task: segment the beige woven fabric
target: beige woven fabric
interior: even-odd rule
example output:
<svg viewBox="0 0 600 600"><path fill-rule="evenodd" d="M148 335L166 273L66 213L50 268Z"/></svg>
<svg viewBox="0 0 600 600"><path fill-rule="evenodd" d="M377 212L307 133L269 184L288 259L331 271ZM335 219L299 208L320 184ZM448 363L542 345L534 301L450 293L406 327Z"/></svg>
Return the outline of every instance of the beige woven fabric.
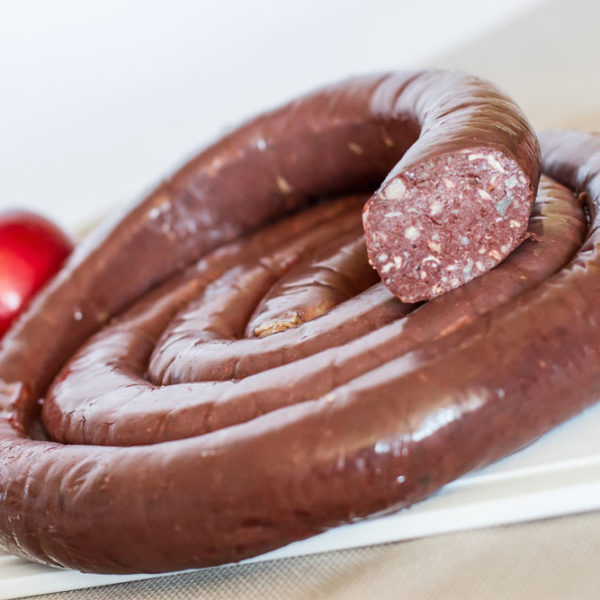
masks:
<svg viewBox="0 0 600 600"><path fill-rule="evenodd" d="M39 596L38 600L99 600L136 598L140 600L203 599L227 600L314 599L341 600L379 598L412 599L577 599L600 598L600 511L537 522L464 532L365 548L252 564L215 568L179 575L71 592Z"/></svg>

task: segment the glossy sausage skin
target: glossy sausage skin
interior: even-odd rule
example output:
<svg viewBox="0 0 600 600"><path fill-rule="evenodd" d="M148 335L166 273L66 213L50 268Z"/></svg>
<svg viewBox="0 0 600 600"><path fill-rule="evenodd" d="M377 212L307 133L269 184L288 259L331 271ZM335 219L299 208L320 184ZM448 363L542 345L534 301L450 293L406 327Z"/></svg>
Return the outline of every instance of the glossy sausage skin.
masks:
<svg viewBox="0 0 600 600"><path fill-rule="evenodd" d="M297 265L284 277L277 281L258 305L248 323L246 330L246 337L256 336L263 337L294 327L325 314L335 306L379 282L379 277L369 264L366 253L362 226L352 231L337 237Z"/></svg>
<svg viewBox="0 0 600 600"><path fill-rule="evenodd" d="M169 358L170 364L195 362L198 355L191 352L172 355L169 351L174 345L171 335L158 337L166 315L172 314L172 299L156 293L145 299L84 345L68 363L46 396L43 409L43 422L52 439L63 442L114 445L138 445L199 435L250 420L262 414L319 396L427 342L449 334L542 281L565 264L580 246L586 229L581 204L567 189L543 177L529 229L540 241L527 241L495 270L405 315L410 308L389 297L389 293L380 283L315 321L297 325L297 329L271 336L273 341L280 341L281 366L259 369L272 357L270 339L246 339L236 360L239 374L245 368L243 377L232 377L218 381L201 377L207 370L198 369L183 384L161 387L154 384L149 369L147 382L143 377L151 350ZM313 335L330 344L328 348L298 357L298 347L304 337ZM354 265L342 251L348 247L343 243L338 259L339 275L353 274L355 267L361 268L363 257L357 256ZM318 254L298 266L302 272L323 264ZM267 230L248 240L247 257L256 240L270 234ZM218 315L213 324L205 323L210 334L218 331L221 327ZM355 324L339 331L340 314ZM256 296L256 290L242 287L243 297ZM356 312L364 300L370 312ZM318 288L314 298L317 306L323 297ZM196 328L192 327L184 337L191 339ZM375 301L379 296L387 299L381 306ZM214 349L219 340L211 340L209 347ZM308 292L313 292L312 280L307 286ZM361 327L368 333L358 335Z"/></svg>
<svg viewBox="0 0 600 600"><path fill-rule="evenodd" d="M79 246L63 270L4 339L0 361L0 378L7 383L23 383L25 396L41 397L68 356L92 333L153 286L211 250L304 205L309 199L379 186L391 169L421 164L447 149L472 148L473 143L506 151L537 185L539 174L538 139L513 103L487 82L459 72L423 71L359 77L316 91L281 108L254 119L200 153L152 193L100 229ZM420 130L428 115L442 99L446 110L437 113L441 126ZM29 421L31 404L24 400L19 408L26 412L22 418Z"/></svg>
<svg viewBox="0 0 600 600"><path fill-rule="evenodd" d="M463 327L423 338L408 354L393 356L334 384L321 398L299 397L297 402L224 423L221 429L209 427L209 433L132 447L69 444L31 439L25 434L35 423L37 400L76 348L103 322L170 273L175 278L150 293L165 310L153 332L135 324L143 309L133 305L127 318L138 338L128 355L127 339L117 337L115 351L123 354L124 376L143 379L143 366L163 328L199 292L245 255L245 242L223 247L208 266L203 261L178 275L183 264L317 194L341 191L341 187L377 184L372 178L401 155L400 140L415 141L415 123L375 118L367 128L359 118L381 104L371 102L380 86L396 80L400 92L420 75L357 80L320 93L252 123L205 152L112 229L84 247L11 332L0 352L4 418L0 423L0 538L7 549L33 559L98 572L162 571L240 559L370 513L398 508L420 499L462 473L527 443L592 400L597 384L581 360L576 373L563 363L553 364L553 377L573 389L574 374L582 377L582 398L558 409L552 387L531 380L531 412L508 429L505 422L525 404L520 390L510 390L511 369L532 367L543 313L536 317L539 303L559 317L573 279L592 272L568 267L537 287L515 285L508 299L500 290L484 310L460 307L454 317L468 316ZM565 263L576 246L582 221L575 207L568 211L575 223L551 261L541 256L543 278ZM289 171L282 147L270 158L279 169L270 171L266 162L243 163L270 151L269 139L292 140ZM338 153L350 137L373 147L361 163ZM581 162L598 140L562 137ZM275 127L283 118L297 137L285 135L255 138L256 132ZM244 187L256 202L258 215L248 215L248 201L231 182L249 183L255 177L257 185ZM288 383L313 372L322 357L308 352L308 370L294 374L290 362ZM268 371L247 378L250 398L271 378ZM122 405L123 417L145 417L139 406L126 407L130 399L119 395L111 400ZM224 192L223 207L200 201L203 182L212 193ZM341 325L347 301L296 330L307 330L338 311ZM571 333L557 317L543 333L568 338ZM506 351L506 365L496 365L489 333ZM311 165L298 158L301 139L320 160ZM592 280L576 288L574 303L595 287ZM555 161L548 165L567 182L566 168ZM489 388L481 373L494 364ZM313 114L316 107L330 107L333 115ZM176 394L194 383L163 388ZM573 326L573 336L584 335L582 323ZM440 74L459 86L461 76ZM289 330L257 341L268 341L295 331ZM481 364L462 370L463 360ZM108 282L115 296L102 296ZM381 328L369 334L376 345ZM109 436L116 422L104 424ZM514 313L517 322L504 326ZM506 270L509 280L518 271Z"/></svg>

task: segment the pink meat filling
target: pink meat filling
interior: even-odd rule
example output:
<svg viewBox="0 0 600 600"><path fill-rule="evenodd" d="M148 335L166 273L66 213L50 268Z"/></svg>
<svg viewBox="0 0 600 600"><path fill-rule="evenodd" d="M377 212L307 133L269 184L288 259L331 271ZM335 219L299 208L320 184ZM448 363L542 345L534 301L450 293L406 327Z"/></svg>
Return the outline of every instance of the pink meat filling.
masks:
<svg viewBox="0 0 600 600"><path fill-rule="evenodd" d="M530 182L516 162L500 152L484 147L446 154L393 175L387 179L365 206L363 217L369 259L386 286L403 302L413 302L432 298L459 286L491 269L504 259L525 238L529 215L534 201L534 193Z"/></svg>

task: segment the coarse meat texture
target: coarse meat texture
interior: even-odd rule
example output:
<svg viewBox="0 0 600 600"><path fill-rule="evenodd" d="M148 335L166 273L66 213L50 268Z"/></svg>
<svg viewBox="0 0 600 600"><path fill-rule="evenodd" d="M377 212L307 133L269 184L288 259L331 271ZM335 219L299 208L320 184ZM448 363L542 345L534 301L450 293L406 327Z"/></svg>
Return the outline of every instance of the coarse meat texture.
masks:
<svg viewBox="0 0 600 600"><path fill-rule="evenodd" d="M433 298L459 286L493 268L524 240L534 192L530 182L516 162L497 150L479 147L439 156L389 177L366 205L363 215L369 258L387 287L402 301L412 302Z"/></svg>

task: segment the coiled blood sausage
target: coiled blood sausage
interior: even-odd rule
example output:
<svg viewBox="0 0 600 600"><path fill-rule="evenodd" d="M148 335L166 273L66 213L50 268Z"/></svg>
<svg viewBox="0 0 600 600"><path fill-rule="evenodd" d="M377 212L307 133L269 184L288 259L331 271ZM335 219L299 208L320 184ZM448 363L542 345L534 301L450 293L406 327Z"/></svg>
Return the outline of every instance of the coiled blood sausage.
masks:
<svg viewBox="0 0 600 600"><path fill-rule="evenodd" d="M596 208L600 200L600 137L581 133L551 133L543 136L541 182L537 139L516 106L488 83L461 73L429 71L358 78L320 90L252 121L205 150L152 193L86 240L3 339L0 354L0 542L7 550L33 560L95 572L156 572L211 565L245 558L375 512L392 511L422 499L456 477L518 449L596 400L600 387L596 364L600 347ZM591 219L589 234L582 199Z"/></svg>

